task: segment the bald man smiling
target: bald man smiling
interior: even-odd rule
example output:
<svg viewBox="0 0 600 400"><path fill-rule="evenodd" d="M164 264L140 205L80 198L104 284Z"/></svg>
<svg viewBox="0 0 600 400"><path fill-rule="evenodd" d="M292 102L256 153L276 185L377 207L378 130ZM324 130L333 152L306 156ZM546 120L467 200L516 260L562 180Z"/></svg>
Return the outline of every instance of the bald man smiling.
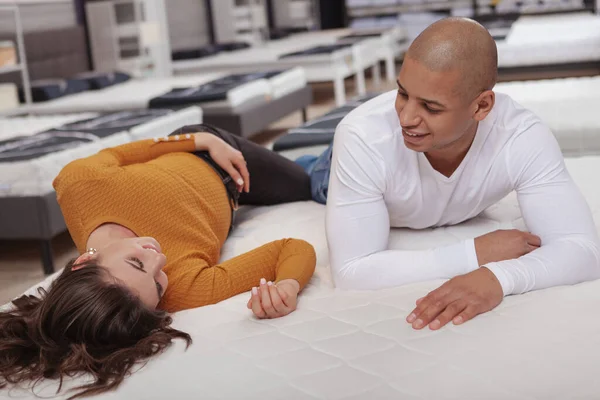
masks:
<svg viewBox="0 0 600 400"><path fill-rule="evenodd" d="M497 306L507 296L558 285L574 284L600 278L600 243L589 207L568 173L558 144L548 127L535 115L504 95L493 91L497 76L497 54L495 42L484 27L469 19L449 18L434 23L416 38L407 53L398 78L398 91L383 94L353 110L338 125L331 153L325 153L313 175L319 177L330 158L331 164L327 200L326 228L333 279L338 287L352 289L376 289L435 279L448 279L442 286L416 301L416 307L406 318L415 329L438 329L450 322L460 324ZM388 250L389 227L420 229L458 224L476 216L512 191L516 191L524 220L530 232L500 230L478 237L424 251ZM321 185L327 187L326 173Z"/></svg>

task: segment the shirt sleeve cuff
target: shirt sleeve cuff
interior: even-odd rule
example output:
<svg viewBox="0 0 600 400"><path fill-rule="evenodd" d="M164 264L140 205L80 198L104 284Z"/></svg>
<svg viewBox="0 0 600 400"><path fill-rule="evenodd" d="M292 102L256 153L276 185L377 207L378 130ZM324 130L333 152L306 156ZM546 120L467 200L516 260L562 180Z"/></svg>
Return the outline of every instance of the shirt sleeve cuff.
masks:
<svg viewBox="0 0 600 400"><path fill-rule="evenodd" d="M495 275L499 282L502 288L504 296L511 295L514 288L514 286L511 282L511 279L509 275L502 266L495 262L491 263L482 266L487 268Z"/></svg>
<svg viewBox="0 0 600 400"><path fill-rule="evenodd" d="M452 271L451 276L461 275L472 271L478 268L478 264L473 239L469 239L447 246L436 249L436 256L439 263L446 266L449 271Z"/></svg>

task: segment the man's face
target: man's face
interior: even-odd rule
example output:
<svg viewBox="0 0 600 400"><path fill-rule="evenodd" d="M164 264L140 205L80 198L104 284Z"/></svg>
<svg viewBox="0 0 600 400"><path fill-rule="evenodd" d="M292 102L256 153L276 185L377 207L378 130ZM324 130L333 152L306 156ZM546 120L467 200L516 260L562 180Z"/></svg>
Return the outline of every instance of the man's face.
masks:
<svg viewBox="0 0 600 400"><path fill-rule="evenodd" d="M458 71L436 72L430 70L420 63L410 58L406 58L401 69L398 79L398 94L396 99L395 106L402 128L405 145L412 150L420 152L428 152L456 147L461 148L459 144L468 139L469 133L474 133L472 128L476 122L471 117L472 111L469 103L463 98L459 85L463 82Z"/></svg>

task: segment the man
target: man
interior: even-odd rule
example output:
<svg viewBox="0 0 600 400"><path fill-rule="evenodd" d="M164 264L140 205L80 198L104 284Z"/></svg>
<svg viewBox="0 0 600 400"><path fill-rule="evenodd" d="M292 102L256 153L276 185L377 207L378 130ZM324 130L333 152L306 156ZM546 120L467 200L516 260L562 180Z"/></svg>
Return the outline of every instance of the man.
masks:
<svg viewBox="0 0 600 400"><path fill-rule="evenodd" d="M438 329L450 322L460 324L497 306L505 296L560 285L573 284L600 277L600 243L589 208L567 171L558 145L551 131L534 115L506 96L492 91L497 79L497 53L495 43L485 28L470 19L450 18L435 22L417 37L408 51L398 78L398 91L383 94L352 111L337 127L333 148L327 202L326 228L333 276L338 288L375 289L434 279L450 279L419 301L406 320L416 329ZM514 190L517 194L523 217L530 233L515 230L497 231L452 245L424 251L387 250L390 226L418 229L458 224L476 216Z"/></svg>

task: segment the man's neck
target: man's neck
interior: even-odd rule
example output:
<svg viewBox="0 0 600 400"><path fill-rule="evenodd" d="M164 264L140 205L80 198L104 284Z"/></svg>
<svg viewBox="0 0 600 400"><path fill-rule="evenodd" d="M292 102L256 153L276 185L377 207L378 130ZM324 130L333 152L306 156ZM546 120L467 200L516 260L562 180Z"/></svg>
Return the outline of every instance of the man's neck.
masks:
<svg viewBox="0 0 600 400"><path fill-rule="evenodd" d="M91 248L100 249L117 240L128 238L136 237L135 233L129 229L121 225L109 223L108 224L104 224L95 229L90 235L85 248Z"/></svg>
<svg viewBox="0 0 600 400"><path fill-rule="evenodd" d="M479 124L475 124L470 130L457 141L443 148L424 153L433 168L444 176L449 177L456 171L466 156L474 140L476 132Z"/></svg>

